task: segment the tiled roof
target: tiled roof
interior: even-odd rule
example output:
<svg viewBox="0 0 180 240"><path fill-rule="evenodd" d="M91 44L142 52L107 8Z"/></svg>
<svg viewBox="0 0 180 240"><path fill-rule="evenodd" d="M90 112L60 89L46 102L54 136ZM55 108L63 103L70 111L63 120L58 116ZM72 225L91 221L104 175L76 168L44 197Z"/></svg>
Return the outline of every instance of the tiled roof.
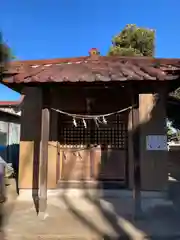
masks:
<svg viewBox="0 0 180 240"><path fill-rule="evenodd" d="M4 78L4 82L9 84L12 83L47 82L95 82L101 81L105 82L112 81L143 80L172 80L180 78L180 59L159 59L143 57L105 57L94 55L96 56L74 58L45 60L27 61L14 62L11 66L11 70L9 71L17 73L11 77Z"/></svg>

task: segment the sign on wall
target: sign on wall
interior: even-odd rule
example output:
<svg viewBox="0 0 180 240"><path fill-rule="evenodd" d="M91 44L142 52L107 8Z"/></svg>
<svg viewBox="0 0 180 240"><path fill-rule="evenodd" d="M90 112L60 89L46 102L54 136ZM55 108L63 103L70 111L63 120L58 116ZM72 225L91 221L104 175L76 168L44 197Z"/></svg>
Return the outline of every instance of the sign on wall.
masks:
<svg viewBox="0 0 180 240"><path fill-rule="evenodd" d="M147 136L146 137L146 150L157 151L166 151L168 150L167 141L167 136L165 135L149 135Z"/></svg>

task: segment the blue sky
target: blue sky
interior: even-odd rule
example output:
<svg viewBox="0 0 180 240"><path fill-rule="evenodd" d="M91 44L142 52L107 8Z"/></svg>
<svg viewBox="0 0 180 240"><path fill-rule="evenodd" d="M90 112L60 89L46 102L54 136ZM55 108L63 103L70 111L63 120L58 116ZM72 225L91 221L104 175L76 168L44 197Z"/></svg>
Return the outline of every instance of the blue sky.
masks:
<svg viewBox="0 0 180 240"><path fill-rule="evenodd" d="M90 48L95 47L99 49L102 55L106 54L111 43L112 36L120 32L125 25L129 23L133 23L139 26L147 27L156 29L156 57L162 57L173 58L180 57L180 32L179 28L180 22L179 12L180 6L180 0L152 0L148 1L142 0L128 0L124 1L120 0L6 0L1 2L0 27L3 33L5 40L12 49L19 60L34 59L40 59L68 57L83 56L87 55ZM18 94L0 85L0 100L15 100L19 98Z"/></svg>

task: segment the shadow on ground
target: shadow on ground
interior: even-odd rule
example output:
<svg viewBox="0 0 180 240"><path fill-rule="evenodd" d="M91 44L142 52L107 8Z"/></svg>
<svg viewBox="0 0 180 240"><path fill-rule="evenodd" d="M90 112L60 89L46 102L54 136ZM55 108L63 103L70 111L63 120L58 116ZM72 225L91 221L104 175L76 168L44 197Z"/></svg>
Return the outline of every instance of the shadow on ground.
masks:
<svg viewBox="0 0 180 240"><path fill-rule="evenodd" d="M102 228L100 221L96 215L97 219L92 219L92 217L87 215L86 211L82 211L81 207L80 207L73 203L72 195L68 195L68 190L72 187L67 184L63 187L64 190L62 195L60 196L69 212L79 221L92 231L96 233L96 235L105 239L110 239L113 237L123 237L123 239L143 239L146 235L153 239L153 235L162 236L166 239L166 237L180 237L180 233L179 229L180 225L180 197L177 196L178 191L180 196L180 182L169 182L169 189L167 199L159 199L155 198L149 199L143 199L142 202L143 215L141 219L134 219L133 211L134 211L133 201L131 197L121 197L107 196L104 192L103 194L104 189L101 189L102 193L101 197L98 197L98 190L94 190L97 194L91 194L85 183L86 182L81 181L81 189L83 192L82 196L86 202L89 206L93 205L96 210L108 227ZM115 191L121 191L120 189ZM69 171L69 175L71 174Z"/></svg>
<svg viewBox="0 0 180 240"><path fill-rule="evenodd" d="M131 224L130 220L132 217L132 215L127 216L122 216L122 210L119 206L124 207L118 202L116 197L116 200L118 205L118 212L115 205L113 200L109 205L107 199L100 198L98 195L98 189L88 189L85 182L82 180L81 183L82 184L81 189L82 193L82 197L88 206L93 206L93 209L95 209L96 215L91 214L91 210L88 209L84 211L81 208L81 206L77 206L77 204L74 204L72 197L68 195L68 191L71 186L68 186L68 180L63 188L64 190L62 195L60 196L69 212L76 217L76 219L85 225L90 231L94 232L96 236L100 237L103 239L111 239L114 237L121 237L121 239L126 239L128 240L133 239L134 235L138 237L143 237L143 233L134 228L133 224ZM71 172L69 172L69 180L70 178ZM90 194L93 192L94 190L94 194ZM83 204L80 201L79 204ZM123 211L126 213L129 211ZM83 175L82 178L83 180Z"/></svg>
<svg viewBox="0 0 180 240"><path fill-rule="evenodd" d="M115 213L109 209L105 207L103 207L100 201L100 199L93 198L88 192L84 191L84 196L83 196L85 200L89 205L93 205L96 209L96 213L97 212L99 216L95 216L93 217L97 219L93 219L74 205L71 199L65 191L63 195L62 194L62 198L69 212L72 214L81 222L88 228L98 236L103 238L101 239L110 239L113 237L121 236L123 239L127 239L128 240L132 239L129 233L125 230L123 226L122 226L126 220L122 218ZM103 229L103 227L98 223L102 221L101 220L96 218L100 217L108 225L111 233L106 232L107 229Z"/></svg>
<svg viewBox="0 0 180 240"><path fill-rule="evenodd" d="M48 203L48 210L49 216L42 221L40 221L31 205L23 202L19 202L18 208L14 209L14 205L9 205L7 214L6 225L16 233L27 234L41 234L44 236L49 233L60 234L65 234L67 235L72 233L75 238L77 233L77 235L82 236L86 235L87 233L94 237L109 239L117 238L130 240L131 239L143 239L144 236L152 236L148 239L155 239L153 235L160 235L162 239L168 239L165 237L174 236L178 233L180 224L179 204L174 203L172 204L163 204L156 199L149 203L143 203L144 211L144 218L135 221L133 218L133 202L131 197L118 197L112 194L107 196L103 191L103 189L99 190L95 189L88 189L85 182L81 181L82 186L80 196L76 196L67 184L64 187L60 195L56 196L57 200L55 206L53 201ZM177 190L178 189L173 189L171 184L170 193ZM102 191L100 198L99 196L99 191ZM65 207L62 207L62 202Z"/></svg>
<svg viewBox="0 0 180 240"><path fill-rule="evenodd" d="M145 236L151 236L151 239L153 239L153 235L157 236L158 235L166 237L174 236L178 235L180 238L180 233L179 229L180 225L180 215L179 206L172 204L168 202L162 203L151 203L151 206L147 206L144 202L144 210L142 219L134 220L133 215L133 202L131 201L130 205L130 209L122 209L127 206L128 208L128 204L121 204L121 199L110 197L104 197L101 199L97 199L91 196L88 191L84 191L84 197L86 201L95 206L97 210L106 223L108 223L109 227L112 231L106 233L106 229L102 229L100 225L98 220L91 219L91 217L89 217L82 211L73 204L72 198L68 196L65 192L69 190L66 189L62 197L64 202L67 207L69 212L74 215L77 219L85 225L91 230L95 232L99 237L103 237L105 239L110 239L115 236L124 237L124 239L136 239L134 236L143 238ZM112 208L106 206L104 205L110 205Z"/></svg>

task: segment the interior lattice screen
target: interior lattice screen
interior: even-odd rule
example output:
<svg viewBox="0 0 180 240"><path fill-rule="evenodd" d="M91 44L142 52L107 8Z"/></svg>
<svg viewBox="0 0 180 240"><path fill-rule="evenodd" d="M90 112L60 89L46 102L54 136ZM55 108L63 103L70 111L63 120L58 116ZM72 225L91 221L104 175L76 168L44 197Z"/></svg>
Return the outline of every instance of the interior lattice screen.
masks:
<svg viewBox="0 0 180 240"><path fill-rule="evenodd" d="M93 120L88 120L86 121L87 125L87 128L85 128L83 123L82 120L77 120L77 127L73 126L72 119L67 117L61 117L60 122L60 143L64 145L70 145L74 147L81 145L108 145L108 147L112 148L125 149L127 146L127 129L126 122L123 116L119 114L118 114L107 118L107 124L99 124L98 128Z"/></svg>

